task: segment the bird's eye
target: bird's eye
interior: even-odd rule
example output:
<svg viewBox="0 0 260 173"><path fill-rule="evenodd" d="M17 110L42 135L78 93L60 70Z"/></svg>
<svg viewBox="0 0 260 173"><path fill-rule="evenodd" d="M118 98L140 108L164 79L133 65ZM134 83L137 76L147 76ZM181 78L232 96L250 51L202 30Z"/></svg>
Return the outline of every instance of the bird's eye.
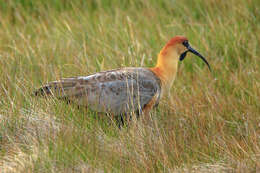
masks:
<svg viewBox="0 0 260 173"><path fill-rule="evenodd" d="M183 43L184 46L187 47L189 46L189 44L187 40L186 39Z"/></svg>

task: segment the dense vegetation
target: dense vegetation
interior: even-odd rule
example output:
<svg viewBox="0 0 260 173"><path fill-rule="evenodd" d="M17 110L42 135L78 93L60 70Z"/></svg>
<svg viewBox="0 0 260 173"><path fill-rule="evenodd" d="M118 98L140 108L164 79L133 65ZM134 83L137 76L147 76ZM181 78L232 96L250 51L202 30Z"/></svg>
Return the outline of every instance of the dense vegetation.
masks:
<svg viewBox="0 0 260 173"><path fill-rule="evenodd" d="M227 1L205 0L167 0L146 0L142 1L134 0L123 1L109 0L70 1L64 0L0 0L0 130L0 170L7 172L143 172L238 172L255 172L260 169L260 51L259 47L260 35L260 0L231 0ZM32 91L44 83L64 77L87 75L98 71L128 66L151 66L155 65L158 52L169 39L176 35L183 35L189 38L190 44L205 56L211 65L213 71L211 74L201 60L190 54L179 65L178 75L171 92L171 97L162 100L158 109L153 111L149 123L135 122L130 126L119 130L106 115L96 113L53 99L39 99L32 96Z"/></svg>

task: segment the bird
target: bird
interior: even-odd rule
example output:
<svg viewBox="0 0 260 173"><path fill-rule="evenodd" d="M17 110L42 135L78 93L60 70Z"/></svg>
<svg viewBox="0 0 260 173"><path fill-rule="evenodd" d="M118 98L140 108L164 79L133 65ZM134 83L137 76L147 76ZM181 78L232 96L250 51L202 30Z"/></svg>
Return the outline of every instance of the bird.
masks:
<svg viewBox="0 0 260 173"><path fill-rule="evenodd" d="M171 88L176 77L178 66L178 61L184 60L188 52L193 53L204 61L211 71L210 65L201 54L191 47L187 38L183 36L173 36L161 50L158 55L156 65L153 67L128 67L99 72L90 75L66 78L63 78L59 80L50 82L42 86L34 92L34 96L51 96L69 101L85 107L97 112L101 112L116 115L120 115L123 124L123 116L132 112L136 113L138 115L142 114L147 115L154 107L158 106L160 100L167 91Z"/></svg>

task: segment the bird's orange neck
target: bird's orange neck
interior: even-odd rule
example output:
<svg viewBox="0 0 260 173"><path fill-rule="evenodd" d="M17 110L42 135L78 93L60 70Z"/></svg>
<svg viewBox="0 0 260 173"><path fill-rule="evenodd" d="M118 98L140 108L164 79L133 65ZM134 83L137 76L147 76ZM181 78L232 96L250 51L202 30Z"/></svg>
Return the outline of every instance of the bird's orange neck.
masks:
<svg viewBox="0 0 260 173"><path fill-rule="evenodd" d="M163 50L159 53L156 66L150 69L161 79L162 83L162 86L166 88L166 89L170 89L176 76L177 72L177 71L179 56L176 50L166 51L165 49L161 49Z"/></svg>

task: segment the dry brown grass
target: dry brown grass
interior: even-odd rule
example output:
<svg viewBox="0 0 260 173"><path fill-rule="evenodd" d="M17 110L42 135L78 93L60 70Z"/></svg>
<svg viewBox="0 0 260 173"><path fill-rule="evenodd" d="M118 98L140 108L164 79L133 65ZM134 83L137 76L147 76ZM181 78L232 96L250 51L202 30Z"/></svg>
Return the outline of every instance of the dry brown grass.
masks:
<svg viewBox="0 0 260 173"><path fill-rule="evenodd" d="M128 2L104 1L26 1L21 0L7 1L0 1L0 123L0 170L6 172L258 172L260 168L260 88L259 57L260 23L259 4L258 0L204 1L200 0L195 2L190 0L178 1L132 1ZM180 64L177 78L171 91L171 97L163 99L158 109L153 112L149 123L135 122L129 127L120 130L105 116L101 118L93 112L78 108L53 99L36 99L31 96L32 91L43 83L63 77L86 75L97 71L127 66L151 66L155 64L157 54L166 41L174 35L187 35L191 44L207 58L214 70L210 75L201 62L190 55Z"/></svg>

